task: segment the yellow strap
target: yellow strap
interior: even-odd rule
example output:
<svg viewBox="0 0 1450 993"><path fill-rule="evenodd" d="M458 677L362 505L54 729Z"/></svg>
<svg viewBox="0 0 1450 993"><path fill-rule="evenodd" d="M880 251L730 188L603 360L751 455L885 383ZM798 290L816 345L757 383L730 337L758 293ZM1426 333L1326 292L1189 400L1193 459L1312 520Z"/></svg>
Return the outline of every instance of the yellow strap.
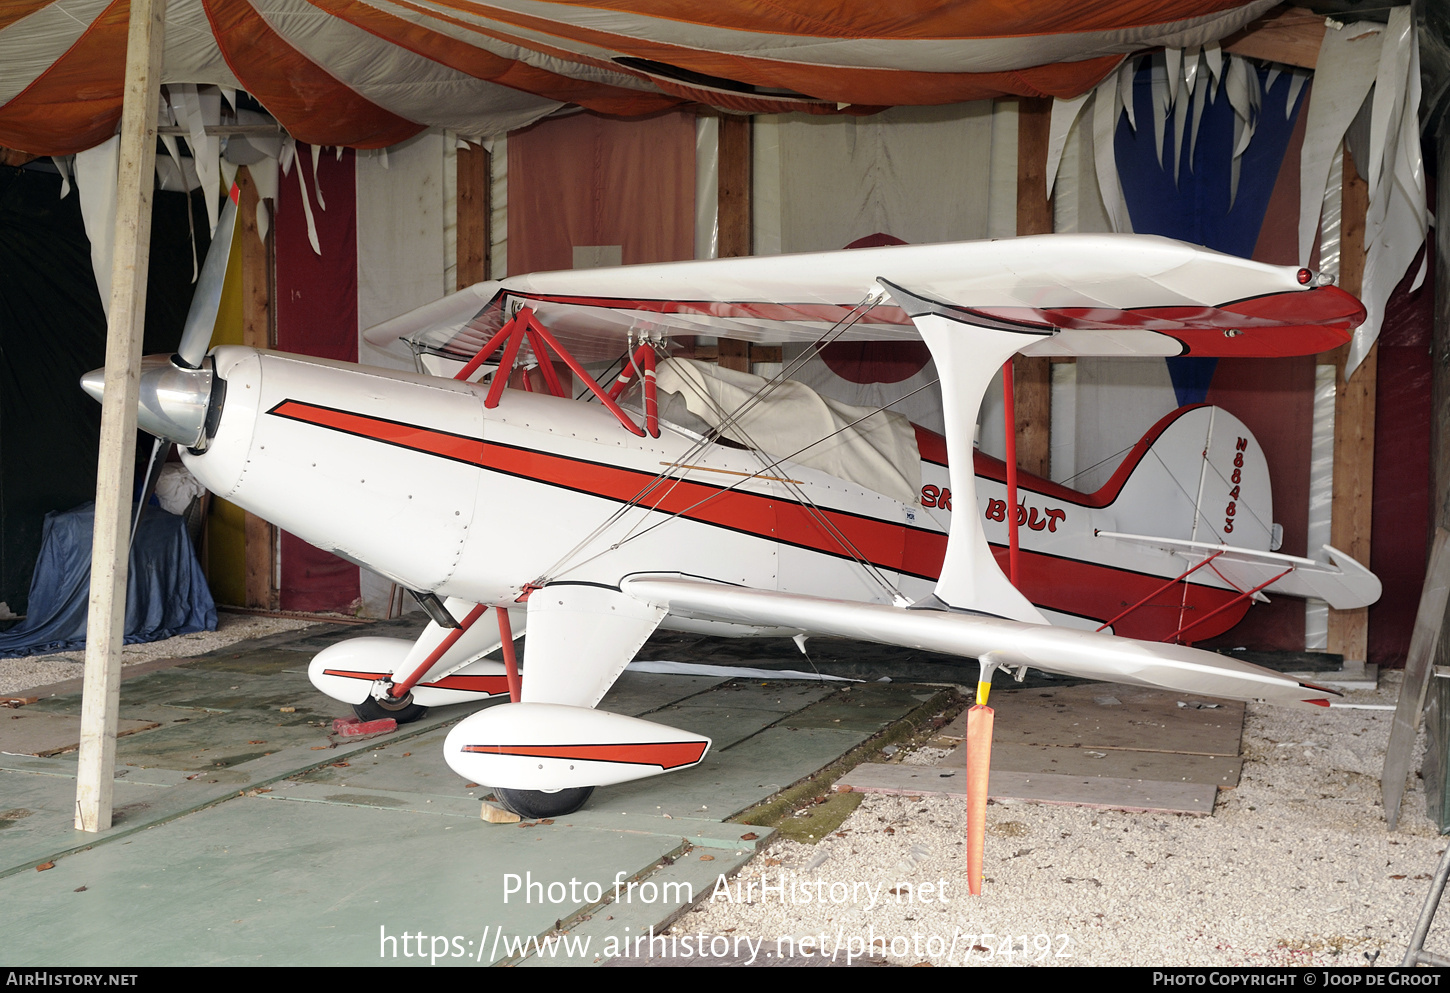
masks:
<svg viewBox="0 0 1450 993"><path fill-rule="evenodd" d="M976 704L980 706L986 706L991 685L990 681L978 682Z"/></svg>

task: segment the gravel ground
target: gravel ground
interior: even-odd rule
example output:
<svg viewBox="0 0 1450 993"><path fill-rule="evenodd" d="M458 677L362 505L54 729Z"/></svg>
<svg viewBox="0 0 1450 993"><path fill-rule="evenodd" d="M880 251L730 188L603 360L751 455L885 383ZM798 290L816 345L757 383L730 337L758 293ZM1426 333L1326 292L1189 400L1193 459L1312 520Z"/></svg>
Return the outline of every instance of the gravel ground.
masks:
<svg viewBox="0 0 1450 993"><path fill-rule="evenodd" d="M1342 709L1312 712L1250 705L1243 738L1245 762L1240 786L1220 793L1213 817L1143 814L1021 803L988 805L983 896L966 894L965 812L962 800L870 796L831 838L815 847L781 840L762 853L734 879L729 897L719 890L675 924L675 932L765 939L762 954L777 949L777 940L810 938L806 954L871 950L898 964L1205 966L1368 965L1365 953L1382 952L1380 966L1400 963L1444 844L1425 814L1425 796L1417 778L1405 798L1399 832L1387 833L1381 811L1378 783L1392 712ZM1395 703L1400 673L1390 673L1377 691L1352 694L1348 703ZM1425 944L1431 950L1450 951L1449 912Z"/></svg>
<svg viewBox="0 0 1450 993"><path fill-rule="evenodd" d="M197 656L240 641L308 626L315 621L284 618L276 618L219 612L217 631L191 633L155 642L123 646L122 667L156 660ZM84 650L0 660L0 694L19 695L26 690L84 676Z"/></svg>

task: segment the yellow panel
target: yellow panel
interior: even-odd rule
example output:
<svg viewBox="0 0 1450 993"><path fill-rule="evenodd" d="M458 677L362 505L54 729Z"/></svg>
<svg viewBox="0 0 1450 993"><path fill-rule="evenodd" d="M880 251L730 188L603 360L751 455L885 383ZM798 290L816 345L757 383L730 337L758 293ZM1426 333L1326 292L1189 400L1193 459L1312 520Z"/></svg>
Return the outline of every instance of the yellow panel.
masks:
<svg viewBox="0 0 1450 993"><path fill-rule="evenodd" d="M234 230L232 250L230 254L218 315L211 345L230 344L243 345L243 308L242 255L239 243L243 233L240 219Z"/></svg>
<svg viewBox="0 0 1450 993"><path fill-rule="evenodd" d="M241 606L246 604L244 525L245 512L235 505L219 498L213 497L208 522L208 555L209 583L215 600L220 603Z"/></svg>

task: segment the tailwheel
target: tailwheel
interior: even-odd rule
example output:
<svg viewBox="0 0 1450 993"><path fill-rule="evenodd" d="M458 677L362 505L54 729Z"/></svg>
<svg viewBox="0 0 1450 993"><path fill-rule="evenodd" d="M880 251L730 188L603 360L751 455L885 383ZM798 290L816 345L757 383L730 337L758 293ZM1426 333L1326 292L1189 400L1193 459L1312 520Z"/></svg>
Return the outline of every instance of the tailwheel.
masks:
<svg viewBox="0 0 1450 993"><path fill-rule="evenodd" d="M414 703L411 693L400 700L386 700L370 697L360 703L352 705L356 716L363 721L371 721L391 718L401 725L419 720L428 712L428 707Z"/></svg>
<svg viewBox="0 0 1450 993"><path fill-rule="evenodd" d="M594 786L547 791L539 791L496 788L492 792L505 807L522 817L529 818L557 817L572 813L581 808L593 792Z"/></svg>

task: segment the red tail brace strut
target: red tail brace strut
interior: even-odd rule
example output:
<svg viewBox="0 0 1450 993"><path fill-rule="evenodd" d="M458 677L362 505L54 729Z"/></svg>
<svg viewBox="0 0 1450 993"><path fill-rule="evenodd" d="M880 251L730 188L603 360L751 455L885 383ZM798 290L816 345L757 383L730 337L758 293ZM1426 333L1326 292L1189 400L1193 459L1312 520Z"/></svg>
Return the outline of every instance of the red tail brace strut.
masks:
<svg viewBox="0 0 1450 993"><path fill-rule="evenodd" d="M1138 609L1148 602L1208 564L1221 555L1223 551L1217 551L1196 565L1170 580L1095 629L1101 631L1115 624L1124 617ZM1168 637L1176 637L1186 626Z"/></svg>
<svg viewBox="0 0 1450 993"><path fill-rule="evenodd" d="M1294 571L1295 567L1291 566L1271 579L1240 594L1202 617L1180 627L1176 632L1160 640L1166 642L1179 639L1184 632L1203 623L1229 607L1253 595ZM1187 640L1185 644L1193 644L1192 640Z"/></svg>

